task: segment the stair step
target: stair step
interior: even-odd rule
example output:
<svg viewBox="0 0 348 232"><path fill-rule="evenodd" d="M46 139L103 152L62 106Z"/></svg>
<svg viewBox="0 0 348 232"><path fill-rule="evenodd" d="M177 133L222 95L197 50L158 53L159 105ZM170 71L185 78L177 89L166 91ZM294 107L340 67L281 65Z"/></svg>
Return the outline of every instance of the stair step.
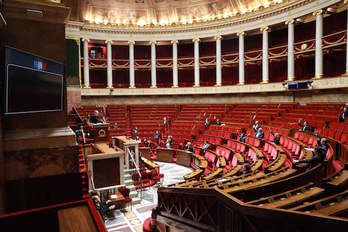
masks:
<svg viewBox="0 0 348 232"><path fill-rule="evenodd" d="M141 200L139 197L135 197L137 198L132 198L132 203L133 205L140 204Z"/></svg>
<svg viewBox="0 0 348 232"><path fill-rule="evenodd" d="M136 191L130 191L129 195L132 199L137 197L138 196L138 192Z"/></svg>
<svg viewBox="0 0 348 232"><path fill-rule="evenodd" d="M133 180L125 180L124 183L126 186L132 185L133 184Z"/></svg>

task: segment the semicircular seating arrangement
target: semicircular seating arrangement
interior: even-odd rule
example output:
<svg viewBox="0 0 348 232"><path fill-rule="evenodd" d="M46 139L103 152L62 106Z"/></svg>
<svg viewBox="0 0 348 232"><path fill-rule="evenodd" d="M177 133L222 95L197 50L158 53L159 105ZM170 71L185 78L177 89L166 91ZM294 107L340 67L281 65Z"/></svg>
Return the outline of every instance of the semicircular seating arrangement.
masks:
<svg viewBox="0 0 348 232"><path fill-rule="evenodd" d="M239 215L250 218L251 217L240 208L257 206L253 209L256 213L262 209L272 210L286 209L284 215L296 218L304 217L303 214L309 215L313 221L319 215L331 216L326 219L336 224L338 219L332 219L332 215L347 218L346 192L348 188L347 152L348 128L345 123L336 123L343 105L335 104L309 104L305 106L296 104L235 104L233 105L209 105L175 106L176 112L171 117L169 127L160 129L163 141L168 135L173 135L174 141L171 149L156 147L147 148L142 145L140 151L142 156L150 161L172 162L192 168L192 172L184 176L184 181L172 185L158 190L159 198L158 206L155 210L159 221L173 220L188 223L193 228L197 228L197 221L184 213L179 215L170 210L177 203L167 200L175 198L187 197L186 192L196 189L193 195L189 195L190 201L199 201L209 194L222 202L225 195L234 206L233 210ZM329 143L325 161L320 165L315 166L304 164L294 167L293 161L313 158L312 149L317 146L318 136L327 138ZM264 139L255 138L255 133L251 127L254 115L259 122L264 132ZM211 114L218 116L222 123L217 126L212 120L208 128L204 124L204 118ZM313 133L300 131L299 117L309 122ZM160 107L145 106L142 112L139 108L127 107L130 111L134 110L146 114ZM189 141L193 143L194 153L183 151L183 145ZM239 142L239 136L243 129L246 133L245 142ZM323 114L319 117L315 117L315 111L324 112L325 107L329 109L327 114ZM151 139L151 134L154 130L161 127L154 126L148 134L140 134L147 138ZM280 140L278 146L273 142L275 133L280 134ZM148 118L158 124L161 123L161 117ZM202 146L207 141L210 145L209 149L204 152ZM192 202L187 204L183 207L187 210L193 210ZM198 223L208 227L214 225L208 221ZM130 113L131 128L135 113ZM250 171L245 171L246 162L250 164ZM204 212L195 212L204 218ZM141 131L147 128L137 125ZM158 146L165 146L161 142Z"/></svg>

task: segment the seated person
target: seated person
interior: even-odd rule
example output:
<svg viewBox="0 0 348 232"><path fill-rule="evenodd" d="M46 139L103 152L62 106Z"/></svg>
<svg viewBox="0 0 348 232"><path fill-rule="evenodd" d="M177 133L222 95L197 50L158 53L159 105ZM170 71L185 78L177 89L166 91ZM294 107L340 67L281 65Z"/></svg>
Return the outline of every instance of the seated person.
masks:
<svg viewBox="0 0 348 232"><path fill-rule="evenodd" d="M144 146L147 147L149 146L147 145L149 145L147 140L146 139L145 137L143 144L144 142Z"/></svg>
<svg viewBox="0 0 348 232"><path fill-rule="evenodd" d="M307 121L304 121L303 125L301 125L301 120L300 118L299 123L300 128L301 126L300 131L305 132L309 132L310 131L310 127Z"/></svg>
<svg viewBox="0 0 348 232"><path fill-rule="evenodd" d="M173 139L171 135L168 135L166 142L166 147L167 149L171 149L171 146L173 142Z"/></svg>
<svg viewBox="0 0 348 232"><path fill-rule="evenodd" d="M136 137L135 141L139 143L141 143L141 139L138 137L140 136L136 136Z"/></svg>
<svg viewBox="0 0 348 232"><path fill-rule="evenodd" d="M207 139L202 147L203 153L204 153L209 149L210 145L208 141Z"/></svg>
<svg viewBox="0 0 348 232"><path fill-rule="evenodd" d="M220 122L219 118L216 118L216 125L220 126L221 124L221 120Z"/></svg>
<svg viewBox="0 0 348 232"><path fill-rule="evenodd" d="M103 124L105 123L105 119L102 115L98 110L95 110L93 114L94 115L91 115L89 119L89 123L94 124Z"/></svg>
<svg viewBox="0 0 348 232"><path fill-rule="evenodd" d="M164 117L163 120L163 125L166 126L167 126L168 122L167 117Z"/></svg>
<svg viewBox="0 0 348 232"><path fill-rule="evenodd" d="M273 134L273 132L270 132L274 135L274 136L273 143L277 145L280 145L280 134L279 133L275 133Z"/></svg>
<svg viewBox="0 0 348 232"><path fill-rule="evenodd" d="M342 114L340 114L339 118L339 122L344 122L346 117L348 116L348 107L346 106L345 106Z"/></svg>
<svg viewBox="0 0 348 232"><path fill-rule="evenodd" d="M209 127L210 123L210 122L209 118L206 117L204 121L204 124L206 128Z"/></svg>
<svg viewBox="0 0 348 232"><path fill-rule="evenodd" d="M138 128L136 127L134 127L132 131L134 135L137 135L138 133Z"/></svg>
<svg viewBox="0 0 348 232"><path fill-rule="evenodd" d="M297 164L304 163L308 163L310 168L316 165L317 164L322 163L325 161L327 152L329 147L326 138L321 138L320 143L315 147L313 153L313 157L310 159L296 160L295 159L293 163L296 167Z"/></svg>
<svg viewBox="0 0 348 232"><path fill-rule="evenodd" d="M244 131L242 131L240 135L239 141L245 143L246 137L246 135Z"/></svg>
<svg viewBox="0 0 348 232"><path fill-rule="evenodd" d="M262 128L260 127L259 127L257 132L255 136L256 138L260 139L264 139L264 133Z"/></svg>
<svg viewBox="0 0 348 232"><path fill-rule="evenodd" d="M194 153L194 150L192 145L191 142L187 142L186 147L185 145L185 149L186 151Z"/></svg>
<svg viewBox="0 0 348 232"><path fill-rule="evenodd" d="M116 121L113 126L113 130L114 128L115 130L118 129L118 125Z"/></svg>
<svg viewBox="0 0 348 232"><path fill-rule="evenodd" d="M243 174L247 174L251 172L251 166L248 160L246 160L244 164L243 170Z"/></svg>
<svg viewBox="0 0 348 232"><path fill-rule="evenodd" d="M155 142L156 140L159 145L160 135L161 137L161 135L159 131L157 129L153 136L155 140Z"/></svg>
<svg viewBox="0 0 348 232"><path fill-rule="evenodd" d="M258 132L258 130L260 127L259 123L257 122L259 121L255 121L255 123L253 125L253 130L256 132Z"/></svg>
<svg viewBox="0 0 348 232"><path fill-rule="evenodd" d="M104 202L101 201L100 194L99 192L94 192L96 193L92 193L92 199L96 207L96 208L100 213L104 221L107 219L107 213L115 209L115 205L111 204L111 202L112 201L108 200Z"/></svg>

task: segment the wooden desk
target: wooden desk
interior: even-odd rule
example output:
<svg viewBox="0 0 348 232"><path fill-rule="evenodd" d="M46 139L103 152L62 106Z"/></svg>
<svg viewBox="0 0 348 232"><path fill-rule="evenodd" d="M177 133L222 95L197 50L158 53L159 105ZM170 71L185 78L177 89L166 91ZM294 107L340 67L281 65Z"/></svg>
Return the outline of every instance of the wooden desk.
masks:
<svg viewBox="0 0 348 232"><path fill-rule="evenodd" d="M142 158L144 163L145 163L146 166L150 169L155 169L159 167L158 164L155 163L150 160L146 159L147 158Z"/></svg>
<svg viewBox="0 0 348 232"><path fill-rule="evenodd" d="M98 230L95 225L95 223L92 217L91 216L89 209L87 206L77 206L75 207L58 210L59 231L62 232L74 232L78 231L91 232L97 232Z"/></svg>
<svg viewBox="0 0 348 232"><path fill-rule="evenodd" d="M139 150L140 156L145 158L149 160L151 159L150 154L151 150L150 152L150 148L146 147L143 147L139 148Z"/></svg>
<svg viewBox="0 0 348 232"><path fill-rule="evenodd" d="M194 179L198 179L201 175L203 172L203 170L201 169L198 169L194 170L194 171L190 173L185 175L184 178L185 180Z"/></svg>
<svg viewBox="0 0 348 232"><path fill-rule="evenodd" d="M125 198L124 197L118 190L116 193L117 194L113 194L109 196L109 200L113 203L111 204L115 204L116 206L121 204L124 203Z"/></svg>
<svg viewBox="0 0 348 232"><path fill-rule="evenodd" d="M92 126L94 131L94 141L97 142L107 142L109 138L109 124L107 123L103 123L105 124L96 124Z"/></svg>
<svg viewBox="0 0 348 232"><path fill-rule="evenodd" d="M192 154L193 153L182 150L177 150L176 163L183 166L188 167L192 166L191 165Z"/></svg>
<svg viewBox="0 0 348 232"><path fill-rule="evenodd" d="M157 151L157 161L164 162L166 162L171 163L173 158L174 153L175 155L175 150L162 148L159 148L155 151Z"/></svg>
<svg viewBox="0 0 348 232"><path fill-rule="evenodd" d="M205 180L209 180L214 179L221 174L222 174L223 170L222 168L217 168L216 170L212 172L207 175L206 175L202 178Z"/></svg>

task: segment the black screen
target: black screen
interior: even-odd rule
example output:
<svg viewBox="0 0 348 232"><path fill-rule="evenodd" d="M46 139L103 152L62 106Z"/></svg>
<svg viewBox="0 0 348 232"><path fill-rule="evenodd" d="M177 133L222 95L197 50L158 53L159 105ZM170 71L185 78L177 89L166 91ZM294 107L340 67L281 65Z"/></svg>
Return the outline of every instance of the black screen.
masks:
<svg viewBox="0 0 348 232"><path fill-rule="evenodd" d="M63 87L61 75L53 74L24 67L13 65L8 65L7 92L7 113L20 113L27 112L50 111L57 111L62 110L62 89Z"/></svg>

